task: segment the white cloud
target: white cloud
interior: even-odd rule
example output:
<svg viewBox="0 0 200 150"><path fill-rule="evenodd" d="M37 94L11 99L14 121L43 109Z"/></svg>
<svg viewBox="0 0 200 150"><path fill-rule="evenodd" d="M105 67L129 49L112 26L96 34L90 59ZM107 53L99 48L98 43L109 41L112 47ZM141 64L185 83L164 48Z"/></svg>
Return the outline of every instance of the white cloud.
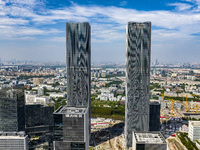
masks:
<svg viewBox="0 0 200 150"><path fill-rule="evenodd" d="M198 14L187 13L187 14L183 13L166 11L138 11L133 9L129 9L114 7L109 7L87 6L83 6L75 5L68 8L65 8L57 10L50 11L46 16L38 15L34 17L33 16L33 21L40 23L55 23L55 21L88 21L97 23L102 24L102 23L115 24L116 26L121 25L126 25L128 21L151 21L154 26L156 26L170 29L179 28L182 26L187 25L193 25L200 22L200 15Z"/></svg>
<svg viewBox="0 0 200 150"><path fill-rule="evenodd" d="M41 1L35 0L5 0L6 3L13 4L23 5L34 6L40 4L42 4Z"/></svg>
<svg viewBox="0 0 200 150"><path fill-rule="evenodd" d="M52 37L54 38L49 38L45 40L47 41L58 42L65 43L66 41L66 37Z"/></svg>
<svg viewBox="0 0 200 150"><path fill-rule="evenodd" d="M0 34L1 32L0 37L2 39L8 39L12 40L19 39L17 40L22 39L20 40L26 39L24 40L32 39L35 37L33 36L42 35L47 35L51 34L60 33L62 32L56 29L52 29L44 30L43 28L43 30L31 27L25 27L21 26L17 27L9 26L0 25Z"/></svg>
<svg viewBox="0 0 200 150"><path fill-rule="evenodd" d="M57 29L53 33L51 28L50 30L40 28L40 25L48 25L55 24L59 22L76 21L81 22L86 21L90 22L92 30L92 37L95 42L115 41L124 39L126 25L128 21L151 21L153 26L157 28L163 28L163 30L157 30L151 33L156 34L157 39L161 40L164 35L166 38L171 36L176 37L181 37L194 38L190 35L200 31L199 24L200 26L200 14L189 11L192 5L184 5L181 3L168 4L177 8L177 11L145 11L140 11L133 9L129 9L117 7L109 6L111 7L91 6L83 6L75 4L70 5L72 6L55 9L48 9L43 13L38 14L34 9L30 8L29 5L34 5L39 2L35 0L24 1L26 0L18 0L14 2L14 0L8 0L5 2L11 2L15 4L8 7L4 5L4 12L2 12L15 17L0 17L0 25L7 25L11 26L13 30L16 29L15 36L40 35L45 34L50 32L52 34L61 32ZM31 23L35 28L19 27L23 25L28 25ZM3 33L7 35L11 33L8 31ZM184 13L185 10L188 10L188 13ZM26 5L24 8L21 4Z"/></svg>
<svg viewBox="0 0 200 150"><path fill-rule="evenodd" d="M55 9L51 9L43 8L39 1L35 0L6 0L4 1L0 0L0 39L9 40L15 40L17 44L22 41L31 41L30 43L24 42L23 45L27 44L29 46L33 40L45 42L48 44L55 44L53 50L52 46L49 46L47 52L50 48L52 52L59 46L60 49L64 48L65 38L65 22L70 21L74 21L81 22L86 21L90 22L92 33L92 43L98 54L98 58L102 59L103 56L102 51L106 51L108 55L115 53L120 54L115 58L118 59L123 55L125 59L124 48L125 50L126 31L125 33L126 27L128 21L152 21L152 53L163 55L163 59L167 56L161 54L164 50L167 54L169 49L175 50L179 49L179 54L183 48L187 52L189 46L185 44L196 43L194 49L197 50L199 43L199 37L193 36L193 34L200 33L200 14L198 13L200 4L200 0L192 0L186 4L178 3L169 4L177 8L172 11L164 11L160 10L154 11L143 11L111 6L106 7L93 5L89 6L80 5L72 3L72 5L67 7L62 7ZM42 7L38 10L38 3ZM0 51L8 50L6 47ZM154 54L154 57L160 56ZM197 56L199 54L195 51Z"/></svg>
<svg viewBox="0 0 200 150"><path fill-rule="evenodd" d="M8 7L5 7L3 11L5 11L3 12L14 17L32 17L36 15L33 11L33 10L26 7L12 6Z"/></svg>
<svg viewBox="0 0 200 150"><path fill-rule="evenodd" d="M120 6L125 6L127 3L127 1L122 1L121 3L120 1Z"/></svg>
<svg viewBox="0 0 200 150"><path fill-rule="evenodd" d="M179 11L183 11L191 9L193 6L189 4L183 3L171 3L167 5L170 6L175 6L176 10Z"/></svg>
<svg viewBox="0 0 200 150"><path fill-rule="evenodd" d="M14 18L4 17L0 19L0 25L24 25L29 23L29 21L24 19L18 18Z"/></svg>
<svg viewBox="0 0 200 150"><path fill-rule="evenodd" d="M5 1L0 0L0 5L5 5Z"/></svg>
<svg viewBox="0 0 200 150"><path fill-rule="evenodd" d="M0 16L5 16L5 13L4 12L0 12Z"/></svg>
<svg viewBox="0 0 200 150"><path fill-rule="evenodd" d="M92 23L92 41L97 42L107 42L120 40L124 38L125 36L125 32L121 32L123 31L121 30L123 29L125 31L124 29L125 25L122 29L121 28L121 26L117 27L115 25L109 24L98 24L94 23L93 25Z"/></svg>

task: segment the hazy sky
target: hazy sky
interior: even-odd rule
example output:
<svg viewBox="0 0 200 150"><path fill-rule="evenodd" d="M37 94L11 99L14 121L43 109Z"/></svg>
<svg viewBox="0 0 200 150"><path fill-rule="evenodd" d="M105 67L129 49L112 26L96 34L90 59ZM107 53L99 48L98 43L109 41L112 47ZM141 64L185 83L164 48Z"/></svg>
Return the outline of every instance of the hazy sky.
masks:
<svg viewBox="0 0 200 150"><path fill-rule="evenodd" d="M200 0L129 0L125 1L115 0L90 0L86 1L82 0L76 0L72 1L64 0L0 0L0 58L3 60L8 60L12 59L21 60L48 61L65 61L66 50L65 45L65 23L69 21L76 22L81 22L86 21L90 23L92 35L92 62L101 62L105 61L110 62L125 62L126 40L126 25L128 21L152 21L152 46L151 50L152 62L156 59L165 62L200 62Z"/></svg>

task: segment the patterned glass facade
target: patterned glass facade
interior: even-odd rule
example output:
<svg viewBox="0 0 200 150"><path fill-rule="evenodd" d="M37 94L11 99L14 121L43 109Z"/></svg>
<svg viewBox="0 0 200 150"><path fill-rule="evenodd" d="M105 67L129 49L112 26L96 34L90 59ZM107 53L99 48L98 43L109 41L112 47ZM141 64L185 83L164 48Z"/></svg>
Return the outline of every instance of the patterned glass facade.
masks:
<svg viewBox="0 0 200 150"><path fill-rule="evenodd" d="M25 103L24 99L24 95L23 91L19 90L4 90L0 91L0 131L9 132L13 132L24 131L25 125L25 114L24 107Z"/></svg>
<svg viewBox="0 0 200 150"><path fill-rule="evenodd" d="M151 41L151 23L149 22L140 23L136 22L128 22L127 30L126 53L126 79L127 83L126 88L126 101L125 124L125 128L126 144L127 148L132 146L132 131L149 131L149 102L150 80L150 63Z"/></svg>
<svg viewBox="0 0 200 150"><path fill-rule="evenodd" d="M90 108L90 85L91 71L90 73L91 67L91 57L90 36L90 27L89 23L85 22L83 23L66 23L66 38L67 60L67 102L68 106L89 106Z"/></svg>

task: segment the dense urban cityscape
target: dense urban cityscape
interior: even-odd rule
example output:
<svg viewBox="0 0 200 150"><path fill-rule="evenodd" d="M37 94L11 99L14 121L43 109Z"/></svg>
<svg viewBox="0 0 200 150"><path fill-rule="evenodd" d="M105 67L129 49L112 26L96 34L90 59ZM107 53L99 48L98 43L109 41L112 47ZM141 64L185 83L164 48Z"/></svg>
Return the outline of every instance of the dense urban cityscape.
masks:
<svg viewBox="0 0 200 150"><path fill-rule="evenodd" d="M53 119L48 116L48 120L45 121L45 115L50 112L54 112L54 108L52 106L58 107L66 104L66 68L61 65L63 64L47 64L33 65L30 63L17 63L13 61L12 63L1 63L1 89L7 89L11 88L20 89L25 89L25 96L26 108L29 110L28 115L33 115L32 123L30 122L29 128L30 132L34 127L36 131L30 138L31 143L30 148L42 147L48 149L48 140L47 136L50 128L44 129L44 127L53 127ZM162 65L158 62L153 62L150 74L151 74L150 86L151 100L161 102L161 111L160 118L161 122L160 129L169 144L179 146L184 150L182 143L174 135L179 131L184 133L188 133L188 120L200 120L199 114L200 108L198 107L199 103L199 85L200 83L199 78L200 70L198 66L194 66L191 64L187 64L187 66L177 66L177 64L168 66L166 65ZM111 146L116 146L116 149L125 146L122 142L123 138L120 134L123 133L125 109L125 65L114 65L91 66L91 107L92 111L91 116L95 118L91 120L91 132L97 132L96 135L91 135L96 138L92 146L107 148ZM171 108L168 107L173 105L173 113ZM166 95L164 99L162 93ZM186 106L186 96L188 101ZM45 109L41 113L41 108ZM189 109L186 111L187 104ZM101 134L96 131L101 131ZM168 99L175 99L171 101ZM103 112L99 110L104 109Z"/></svg>
<svg viewBox="0 0 200 150"><path fill-rule="evenodd" d="M147 0L133 1L129 0L109 1L87 0L89 1L77 0L64 1L60 0L0 0L0 137L0 150L200 150L200 49L200 0L157 0L151 1Z"/></svg>
<svg viewBox="0 0 200 150"><path fill-rule="evenodd" d="M198 63L172 64L163 64L157 61L150 63L151 41L151 22L128 22L127 29L127 47L126 64L91 64L90 27L89 23L72 23L68 22L66 25L66 32L67 54L66 65L63 63L39 63L16 61L0 61L0 109L0 149L16 150L41 149L68 150L100 149L139 150L165 150L200 149L200 66Z"/></svg>

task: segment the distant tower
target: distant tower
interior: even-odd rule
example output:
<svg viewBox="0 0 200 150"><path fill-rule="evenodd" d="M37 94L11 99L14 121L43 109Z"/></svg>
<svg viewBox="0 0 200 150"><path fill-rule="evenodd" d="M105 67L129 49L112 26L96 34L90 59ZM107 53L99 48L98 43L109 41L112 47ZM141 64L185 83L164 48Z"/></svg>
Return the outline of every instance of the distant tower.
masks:
<svg viewBox="0 0 200 150"><path fill-rule="evenodd" d="M67 60L67 105L70 106L89 106L89 110L90 108L90 85L91 71L90 73L91 65L91 57L90 36L90 27L89 23L85 22L83 23L67 23L66 26L66 38Z"/></svg>
<svg viewBox="0 0 200 150"><path fill-rule="evenodd" d="M159 65L158 59L156 59L155 64L155 65Z"/></svg>
<svg viewBox="0 0 200 150"><path fill-rule="evenodd" d="M132 131L149 131L149 112L150 78L150 63L151 41L151 22L137 23L139 22L128 22L127 30L126 61L126 79L127 83L126 88L126 101L125 124L125 129L126 145L127 149L132 146Z"/></svg>

